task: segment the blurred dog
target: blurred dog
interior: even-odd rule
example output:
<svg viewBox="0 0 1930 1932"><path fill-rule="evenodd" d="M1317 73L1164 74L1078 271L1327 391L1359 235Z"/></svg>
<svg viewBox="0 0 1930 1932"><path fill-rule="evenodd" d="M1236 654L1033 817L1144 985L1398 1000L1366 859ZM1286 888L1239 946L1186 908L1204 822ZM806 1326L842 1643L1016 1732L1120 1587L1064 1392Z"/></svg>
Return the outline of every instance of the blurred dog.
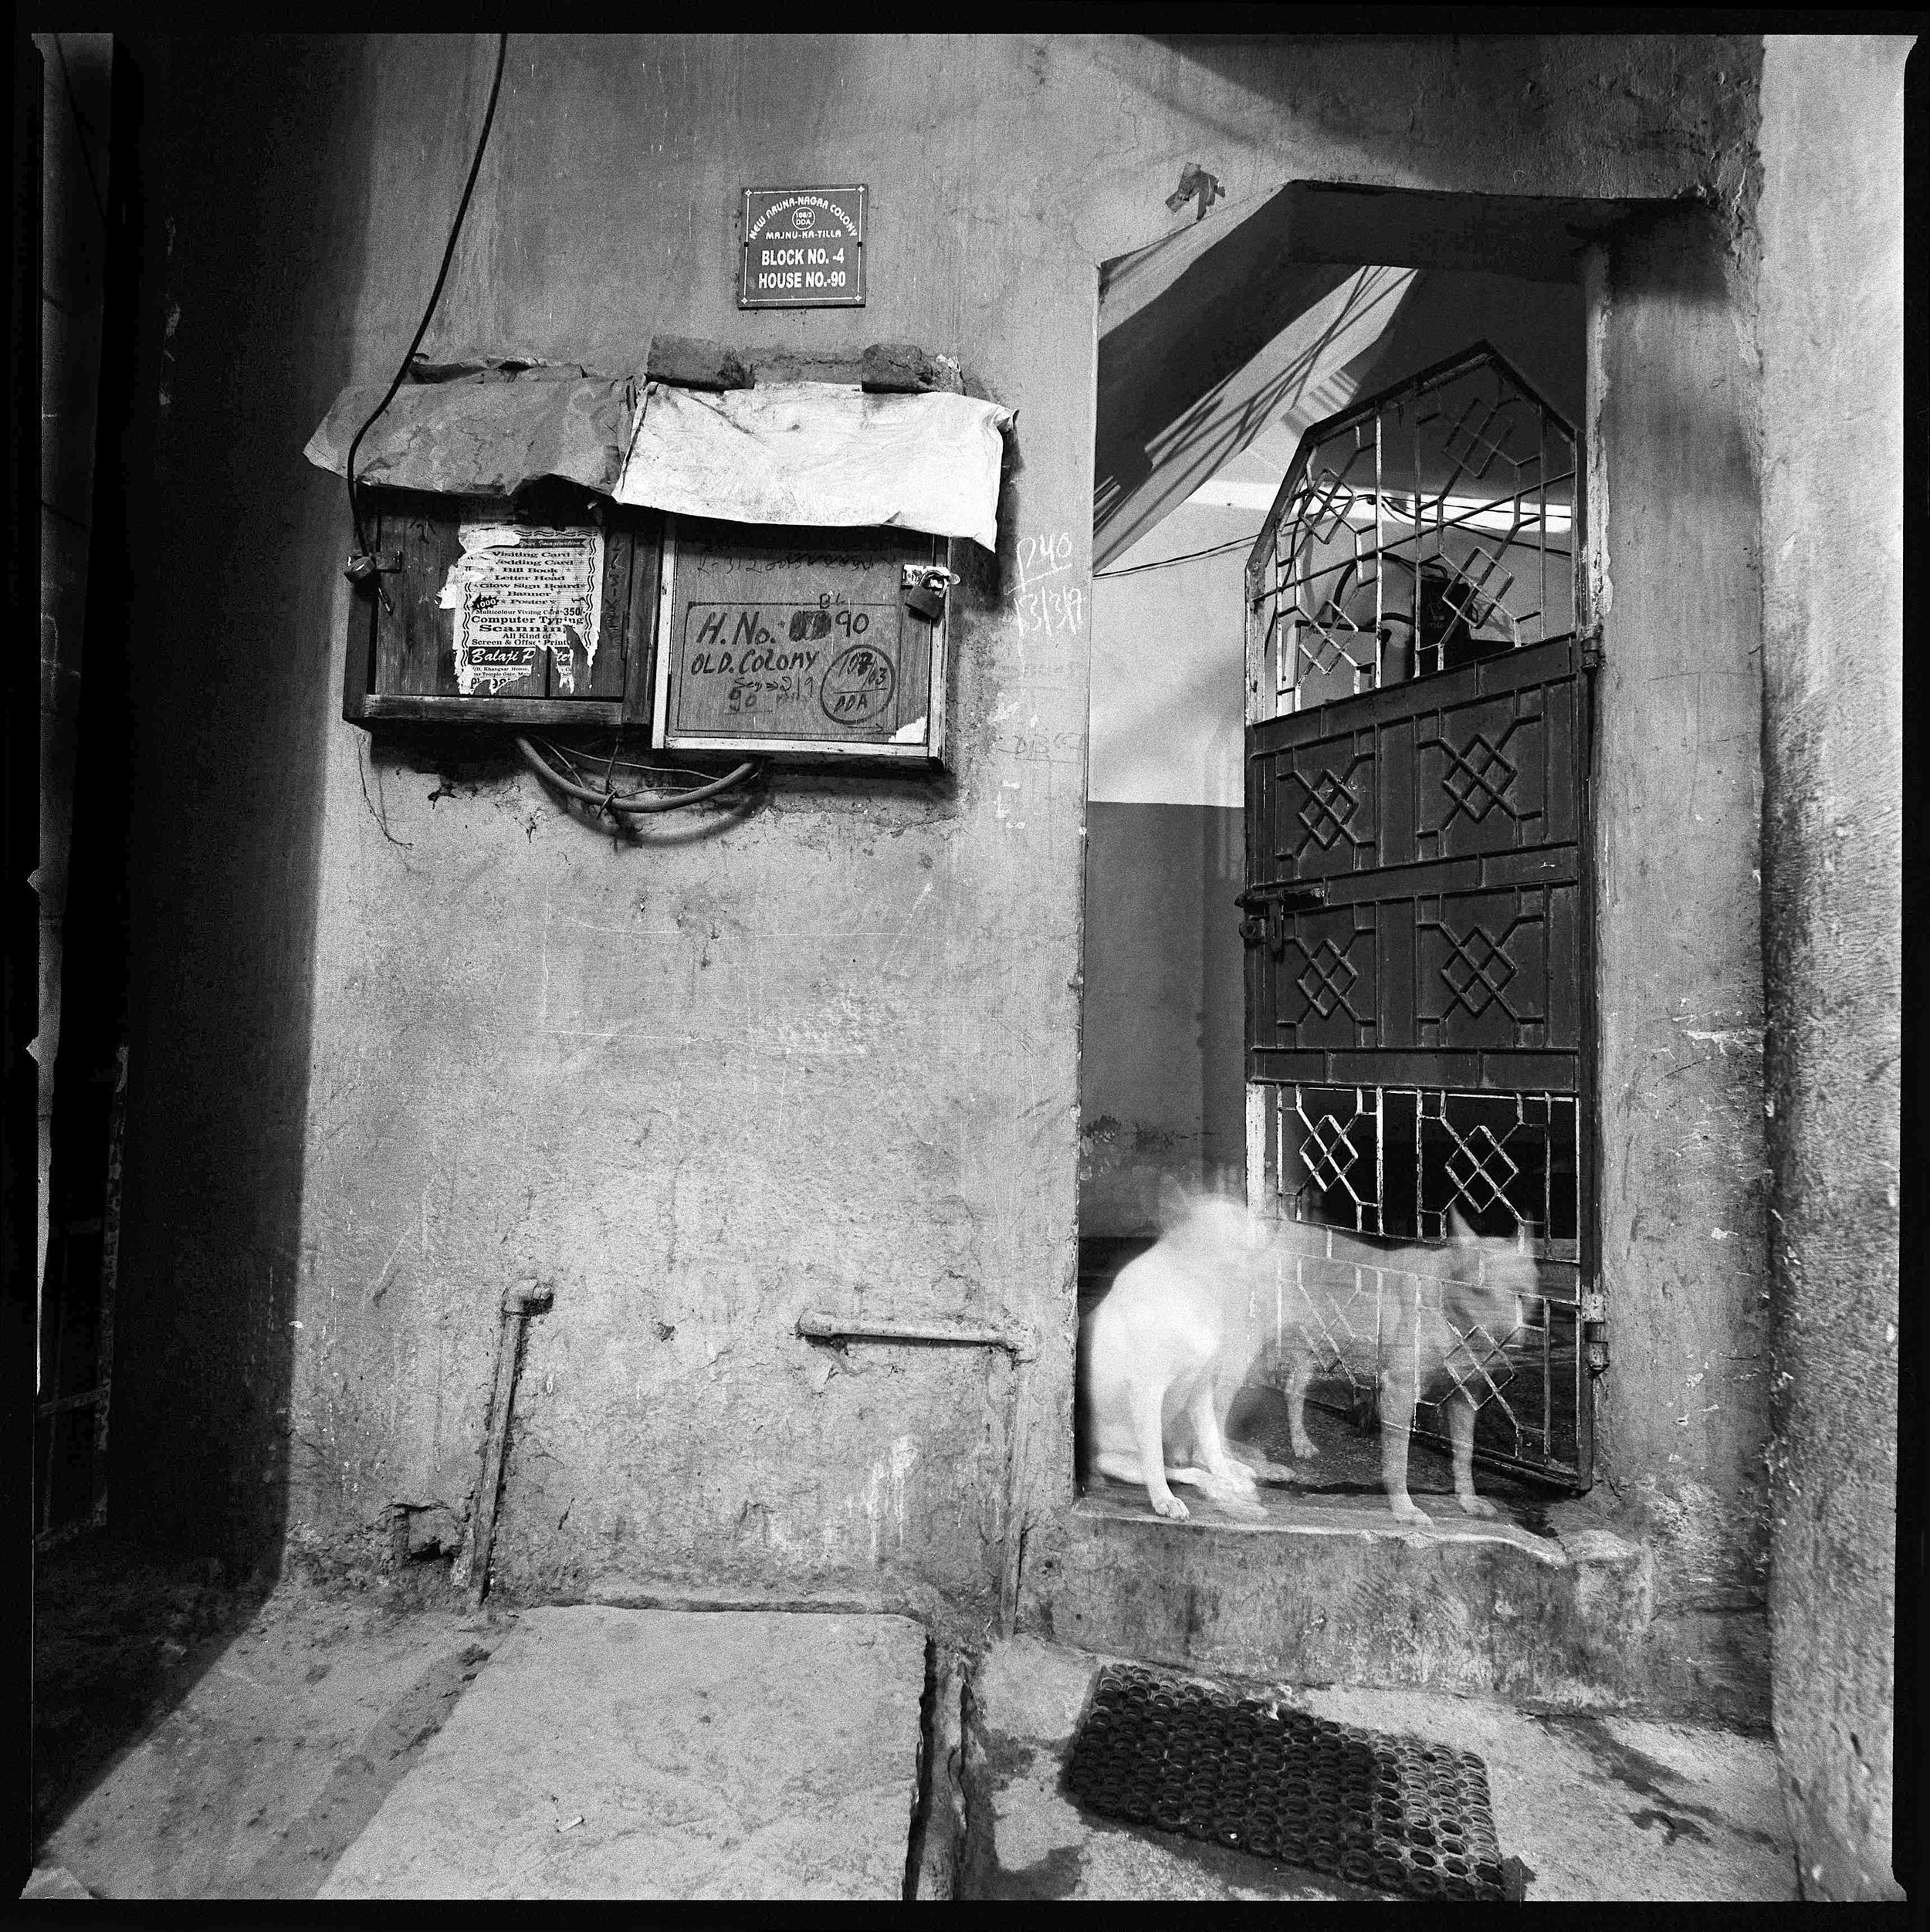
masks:
<svg viewBox="0 0 1930 1932"><path fill-rule="evenodd" d="M1378 1386L1383 1486L1395 1518L1425 1527L1432 1522L1408 1494L1407 1467L1413 1417L1422 1397L1438 1390L1449 1431L1455 1498L1464 1514L1490 1518L1498 1511L1474 1491L1471 1457L1477 1402L1471 1392L1483 1386L1485 1366L1500 1355L1524 1321L1523 1301L1539 1294L1535 1264L1522 1247L1502 1239L1478 1237L1451 1208L1446 1243L1387 1250L1321 1226L1289 1221L1276 1223L1268 1247L1275 1318L1266 1345L1271 1376L1288 1398L1293 1455L1305 1459L1319 1453L1304 1425L1305 1390L1317 1365L1339 1364L1355 1382ZM1374 1310L1372 1322L1363 1321L1363 1301Z"/></svg>
<svg viewBox="0 0 1930 1932"><path fill-rule="evenodd" d="M1188 1197L1168 1179L1160 1191L1164 1232L1155 1246L1122 1269L1111 1289L1083 1325L1079 1363L1092 1467L1117 1481L1144 1485L1150 1506L1160 1516L1183 1521L1190 1512L1170 1490L1173 1483L1195 1487L1225 1507L1257 1513L1257 1481L1252 1467L1228 1455L1221 1431L1225 1413L1258 1352L1265 1332L1258 1319L1273 1278L1265 1227L1239 1203L1214 1196Z"/></svg>

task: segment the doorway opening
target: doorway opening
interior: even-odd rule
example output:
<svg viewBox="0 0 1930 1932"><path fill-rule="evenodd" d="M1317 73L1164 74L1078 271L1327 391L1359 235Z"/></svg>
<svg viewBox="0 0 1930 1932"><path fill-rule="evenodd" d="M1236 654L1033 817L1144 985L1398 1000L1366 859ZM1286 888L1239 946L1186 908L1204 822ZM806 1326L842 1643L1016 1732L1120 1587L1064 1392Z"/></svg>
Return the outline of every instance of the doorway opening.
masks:
<svg viewBox="0 0 1930 1932"><path fill-rule="evenodd" d="M1502 1407L1483 1402L1478 1448L1491 1467L1481 1487L1532 1526L1541 1491L1508 1478L1535 1473L1566 1487L1584 1486L1586 1384L1577 1358L1583 1098L1579 1092L1502 1096L1488 1079L1373 1078L1368 1067L1288 1079L1253 1051L1251 973L1276 977L1284 956L1331 1014L1340 1004L1309 958L1345 976L1346 950L1309 929L1309 956L1293 949L1288 908L1236 905L1252 885L1248 567L1310 431L1485 342L1523 379L1556 425L1581 422L1585 377L1585 304L1578 272L1533 263L1534 279L1486 270L1291 260L1292 191L1210 239L1197 224L1102 269L1081 1098L1079 1304L1082 1319L1159 1232L1163 1185L1246 1197L1258 1210L1345 1230L1370 1242L1441 1239L1447 1225L1441 1177L1457 1155L1474 1193L1499 1177L1479 1203L1448 1183L1478 1233L1519 1231L1525 1223L1505 1192L1506 1165L1532 1138L1541 1149L1540 1185L1574 1205L1542 1208L1533 1251L1570 1271L1542 1385L1566 1373L1573 1392L1566 1422L1537 1417L1541 1446L1495 1435ZM1378 621L1404 584L1412 614L1442 587L1390 561L1327 586L1336 631L1359 624L1372 641L1366 678L1329 646L1271 675L1288 709L1337 719L1379 682L1428 683L1487 655L1502 627L1478 621L1498 601L1475 589L1452 646ZM1380 1493L1373 1387L1331 1351L1310 1391L1306 1425L1322 1453L1306 1487ZM1291 1420L1284 1392L1258 1375L1234 1402L1229 1431L1281 1465L1291 1456ZM1572 443L1566 506L1542 530L1555 569L1570 568L1580 526ZM1444 1424L1437 1453L1417 1440L1410 1470L1416 1497L1451 1487ZM1348 1135L1380 1176L1370 1211L1348 1193ZM1505 958L1470 978L1462 1007L1505 1015L1488 986L1515 969ZM1549 1310L1529 1305L1538 1345L1549 1348ZM1569 603L1536 638L1575 632ZM1387 1156L1404 1123L1414 1159ZM1320 1162L1323 1132L1343 1162Z"/></svg>

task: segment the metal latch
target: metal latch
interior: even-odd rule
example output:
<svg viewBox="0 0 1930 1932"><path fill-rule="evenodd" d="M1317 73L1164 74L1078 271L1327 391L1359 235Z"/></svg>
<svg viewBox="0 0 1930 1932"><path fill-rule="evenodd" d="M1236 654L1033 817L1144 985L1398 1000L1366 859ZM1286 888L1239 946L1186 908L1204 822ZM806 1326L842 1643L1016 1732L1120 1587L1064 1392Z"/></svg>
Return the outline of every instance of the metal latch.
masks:
<svg viewBox="0 0 1930 1932"><path fill-rule="evenodd" d="M392 611L393 607L379 580L380 575L400 573L403 567L403 555L400 550L391 552L361 552L350 555L344 567L344 576L357 590L373 587L387 611Z"/></svg>
<svg viewBox="0 0 1930 1932"><path fill-rule="evenodd" d="M902 599L907 610L925 622L936 623L943 614L948 587L960 580L956 574L942 567L907 564L903 567Z"/></svg>
<svg viewBox="0 0 1930 1932"><path fill-rule="evenodd" d="M1328 892L1324 881L1305 883L1280 882L1252 888L1237 896L1234 903L1250 915L1240 922L1240 936L1249 946L1267 940L1276 959L1284 953L1285 919L1291 915L1326 904Z"/></svg>
<svg viewBox="0 0 1930 1932"><path fill-rule="evenodd" d="M343 573L350 583L360 586L371 581L378 574L397 574L403 568L403 553L398 551L356 553L349 558Z"/></svg>

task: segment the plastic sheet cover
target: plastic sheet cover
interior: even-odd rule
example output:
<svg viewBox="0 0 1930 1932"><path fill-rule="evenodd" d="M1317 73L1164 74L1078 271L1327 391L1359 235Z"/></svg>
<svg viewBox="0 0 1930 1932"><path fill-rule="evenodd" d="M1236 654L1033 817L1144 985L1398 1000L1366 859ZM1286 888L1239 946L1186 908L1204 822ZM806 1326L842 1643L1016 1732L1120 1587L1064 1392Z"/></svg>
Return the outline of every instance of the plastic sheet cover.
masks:
<svg viewBox="0 0 1930 1932"><path fill-rule="evenodd" d="M994 550L1003 431L1013 421L1013 411L950 391L868 395L855 386L801 382L711 394L650 383L615 495L618 502L739 523L897 527L970 540Z"/></svg>
<svg viewBox="0 0 1930 1932"><path fill-rule="evenodd" d="M559 476L605 494L614 493L633 432L637 386L635 378L589 374L575 367L528 367L510 376L495 368L448 380L406 382L364 438L357 456L357 482L391 487L463 495L506 496L538 477ZM305 448L309 460L338 475L344 473L350 442L384 393L386 383L352 384L344 390Z"/></svg>

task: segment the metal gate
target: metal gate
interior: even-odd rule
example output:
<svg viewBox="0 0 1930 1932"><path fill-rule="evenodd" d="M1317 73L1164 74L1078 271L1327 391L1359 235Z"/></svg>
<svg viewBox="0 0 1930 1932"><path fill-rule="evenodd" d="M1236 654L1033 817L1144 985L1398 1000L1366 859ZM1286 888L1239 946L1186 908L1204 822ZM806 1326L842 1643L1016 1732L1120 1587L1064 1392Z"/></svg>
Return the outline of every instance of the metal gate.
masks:
<svg viewBox="0 0 1930 1932"><path fill-rule="evenodd" d="M1541 1294L1502 1358L1486 1350L1475 1440L1482 1460L1577 1488L1590 1480L1587 1296L1592 1287L1587 837L1590 689L1576 617L1577 469L1574 432L1485 343L1319 424L1304 438L1248 563L1246 998L1249 1197L1260 1210L1393 1245L1444 1240L1451 1206L1479 1233L1513 1237L1535 1255ZM1360 1281L1347 1295L1315 1295L1315 1398L1359 1413L1372 1396L1377 1281ZM1417 1431L1445 1438L1437 1405L1423 1402Z"/></svg>

